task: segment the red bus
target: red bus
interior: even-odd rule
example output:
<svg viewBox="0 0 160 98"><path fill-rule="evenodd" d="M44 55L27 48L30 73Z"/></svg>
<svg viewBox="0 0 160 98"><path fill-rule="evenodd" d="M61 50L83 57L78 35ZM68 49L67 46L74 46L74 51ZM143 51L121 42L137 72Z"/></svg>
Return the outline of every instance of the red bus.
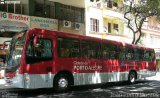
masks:
<svg viewBox="0 0 160 98"><path fill-rule="evenodd" d="M6 63L5 78L7 82L13 86L20 88L34 89L37 88L49 88L53 87L57 92L62 92L67 90L70 86L77 85L87 85L92 84L112 82L121 81L127 81L133 84L137 79L146 78L144 77L154 76L156 73L156 66L155 53L153 49L138 46L124 43L107 40L90 37L60 32L54 31L50 31L42 29L32 29L26 32L21 32L17 34L13 37L9 51L9 55L7 57Z"/></svg>

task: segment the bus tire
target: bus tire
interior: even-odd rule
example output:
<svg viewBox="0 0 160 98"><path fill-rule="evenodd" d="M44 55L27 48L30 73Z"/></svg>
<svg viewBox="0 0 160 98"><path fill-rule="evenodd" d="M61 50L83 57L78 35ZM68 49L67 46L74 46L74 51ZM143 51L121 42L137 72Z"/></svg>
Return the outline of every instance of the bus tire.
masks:
<svg viewBox="0 0 160 98"><path fill-rule="evenodd" d="M54 91L59 93L60 92L65 92L69 89L70 85L69 78L67 74L60 74L55 77L53 85Z"/></svg>
<svg viewBox="0 0 160 98"><path fill-rule="evenodd" d="M129 85L130 84L134 84L136 81L136 72L134 71L130 71L128 78Z"/></svg>

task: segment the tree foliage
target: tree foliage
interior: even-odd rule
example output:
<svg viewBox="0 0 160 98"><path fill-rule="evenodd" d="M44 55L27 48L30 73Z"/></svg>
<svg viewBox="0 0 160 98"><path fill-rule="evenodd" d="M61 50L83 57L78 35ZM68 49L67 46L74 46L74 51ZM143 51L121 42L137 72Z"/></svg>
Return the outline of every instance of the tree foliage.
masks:
<svg viewBox="0 0 160 98"><path fill-rule="evenodd" d="M131 28L131 30L133 33L133 37L132 44L137 44L139 41L142 35L142 26L146 19L146 18L150 17L157 16L158 19L160 19L159 14L160 16L160 1L158 0L143 0L143 1L141 0L141 2L138 2L138 4L133 3L132 0L130 0L130 4L128 10L125 11L124 17L127 21L127 25L130 30ZM138 36L135 35L137 34Z"/></svg>

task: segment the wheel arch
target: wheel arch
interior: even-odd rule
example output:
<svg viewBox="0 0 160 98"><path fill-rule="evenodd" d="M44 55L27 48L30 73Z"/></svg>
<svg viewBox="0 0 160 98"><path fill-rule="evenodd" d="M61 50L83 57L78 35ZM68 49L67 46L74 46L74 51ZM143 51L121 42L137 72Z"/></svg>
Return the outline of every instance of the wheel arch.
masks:
<svg viewBox="0 0 160 98"><path fill-rule="evenodd" d="M68 76L70 83L70 85L74 85L74 78L72 72L66 70L62 70L58 72L57 72L53 80L54 83L55 78L62 74L64 74Z"/></svg>
<svg viewBox="0 0 160 98"><path fill-rule="evenodd" d="M134 72L136 75L136 80L138 78L137 75L137 71L135 69L131 69L129 72L128 76L129 78L129 74L132 72Z"/></svg>

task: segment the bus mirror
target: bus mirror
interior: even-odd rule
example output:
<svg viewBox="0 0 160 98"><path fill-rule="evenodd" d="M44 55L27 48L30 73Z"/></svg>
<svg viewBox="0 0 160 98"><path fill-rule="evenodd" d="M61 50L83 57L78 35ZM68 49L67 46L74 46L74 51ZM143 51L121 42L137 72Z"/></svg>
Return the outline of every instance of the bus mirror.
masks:
<svg viewBox="0 0 160 98"><path fill-rule="evenodd" d="M33 42L34 46L35 45L37 44L37 40L38 40L37 36L35 36Z"/></svg>

